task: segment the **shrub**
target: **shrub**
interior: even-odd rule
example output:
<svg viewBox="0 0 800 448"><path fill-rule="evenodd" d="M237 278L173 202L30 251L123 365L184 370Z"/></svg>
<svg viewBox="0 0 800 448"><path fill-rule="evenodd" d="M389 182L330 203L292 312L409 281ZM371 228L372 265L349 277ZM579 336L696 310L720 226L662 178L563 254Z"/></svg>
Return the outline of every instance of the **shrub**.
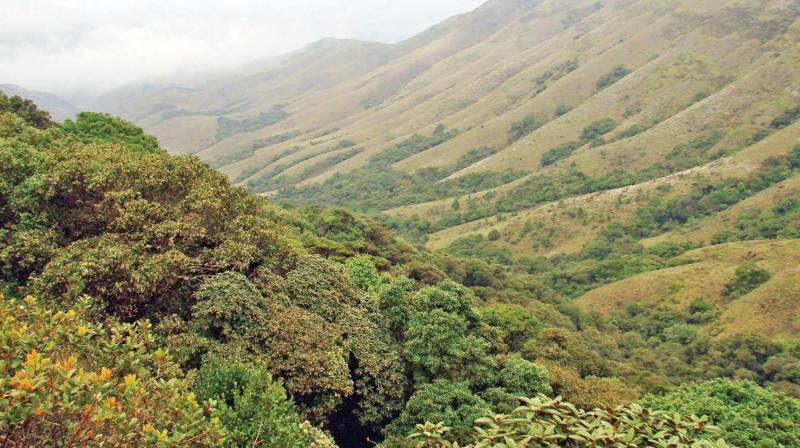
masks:
<svg viewBox="0 0 800 448"><path fill-rule="evenodd" d="M592 123L582 130L582 139L585 141L592 141L599 138L615 129L618 124L611 118L603 118Z"/></svg>
<svg viewBox="0 0 800 448"><path fill-rule="evenodd" d="M621 65L619 65L606 74L599 78L597 82L597 89L602 90L612 85L631 73L632 71Z"/></svg>
<svg viewBox="0 0 800 448"><path fill-rule="evenodd" d="M559 104L556 108L554 112L554 116L558 117L562 116L568 113L573 109L571 105L565 104Z"/></svg>
<svg viewBox="0 0 800 448"><path fill-rule="evenodd" d="M271 375L265 368L254 365L247 365L214 358L207 358L195 379L193 389L201 399L218 401L220 410L219 417L226 430L225 447L267 447L306 448L309 441L301 429L301 423L293 402L287 398L286 393L281 385L273 380Z"/></svg>
<svg viewBox="0 0 800 448"><path fill-rule="evenodd" d="M519 140L533 132L540 127L545 124L546 121L531 114L519 121L512 124L512 125L508 132L508 143L511 144Z"/></svg>
<svg viewBox="0 0 800 448"><path fill-rule="evenodd" d="M97 324L86 321L80 314L90 309L87 302L81 301L77 310L56 311L39 306L31 296L22 301L0 298L0 440L7 446L100 446L123 447L154 446L219 446L224 432L212 402L200 403L165 350L154 348L154 339L148 323L124 324L117 323Z"/></svg>
<svg viewBox="0 0 800 448"><path fill-rule="evenodd" d="M747 263L737 267L735 279L724 286L723 294L728 297L740 297L754 290L770 279L770 273L762 268L753 263Z"/></svg>
<svg viewBox="0 0 800 448"><path fill-rule="evenodd" d="M545 166L548 166L568 157L583 144L580 142L569 142L557 146L549 150L542 155L541 163Z"/></svg>
<svg viewBox="0 0 800 448"><path fill-rule="evenodd" d="M682 417L649 410L635 404L613 408L584 411L558 397L554 399L541 395L536 398L522 400L523 404L509 415L491 415L475 420L479 426L472 435L475 442L464 448L559 447L627 447L724 448L729 445L722 441L713 442L704 438L717 429L709 425L707 417ZM452 429L443 422L438 424L427 423L417 426L418 432L409 437L418 441L418 447L452 448L460 446L450 442Z"/></svg>
<svg viewBox="0 0 800 448"><path fill-rule="evenodd" d="M767 390L750 381L735 381L727 379L717 379L710 381L683 385L678 389L662 396L648 395L642 401L643 405L661 409L665 411L686 414L708 415L712 423L720 428L720 434L728 443L743 448L771 448L800 446L800 400Z"/></svg>

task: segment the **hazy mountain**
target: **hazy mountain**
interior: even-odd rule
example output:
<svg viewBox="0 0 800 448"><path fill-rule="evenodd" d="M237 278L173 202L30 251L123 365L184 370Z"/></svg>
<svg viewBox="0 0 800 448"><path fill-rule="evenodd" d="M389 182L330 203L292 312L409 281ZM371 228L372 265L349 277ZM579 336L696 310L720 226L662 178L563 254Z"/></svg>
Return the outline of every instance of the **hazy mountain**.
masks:
<svg viewBox="0 0 800 448"><path fill-rule="evenodd" d="M9 96L18 96L32 100L37 103L40 108L45 110L50 113L54 120L59 121L74 117L79 111L77 107L55 95L46 92L32 91L16 85L10 84L0 84L0 90Z"/></svg>
<svg viewBox="0 0 800 448"><path fill-rule="evenodd" d="M692 192L697 182L760 175L765 160L787 154L800 139L800 126L790 118L783 126L774 124L800 105L800 3L780 0L736 1L560 0L542 1L492 0L471 13L455 17L396 45L327 39L279 59L265 69L217 81L200 89L158 88L125 98L114 111L141 124L173 152L193 152L254 191L268 193L293 185L300 188L279 194L279 200L347 206L366 211L383 211L402 221L420 219L419 231L432 249L441 249L495 232L498 236L481 244L516 258L576 253L605 233L608 221L637 219L644 199L668 201ZM729 228L746 206L696 215L704 230L685 227L641 241L647 246L663 243L705 245ZM780 183L757 193L768 205L792 196L796 190ZM751 197L742 202L764 205Z"/></svg>

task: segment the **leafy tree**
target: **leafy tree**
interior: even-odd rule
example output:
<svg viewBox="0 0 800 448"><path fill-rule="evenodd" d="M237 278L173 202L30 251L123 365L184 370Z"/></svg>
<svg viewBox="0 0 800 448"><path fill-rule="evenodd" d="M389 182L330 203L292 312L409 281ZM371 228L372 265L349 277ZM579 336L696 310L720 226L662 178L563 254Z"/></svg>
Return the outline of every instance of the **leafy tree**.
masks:
<svg viewBox="0 0 800 448"><path fill-rule="evenodd" d="M503 340L510 350L514 352L518 352L526 341L533 337L541 330L542 324L533 314L520 305L492 304L478 309L478 313L484 322L498 329Z"/></svg>
<svg viewBox="0 0 800 448"><path fill-rule="evenodd" d="M309 441L301 429L301 423L293 402L288 398L282 386L276 382L265 368L257 365L246 365L229 360L210 358L204 362L194 381L193 388L199 398L205 400L215 400L219 406L219 417L226 430L226 434L224 446L235 447L270 447L307 448Z"/></svg>
<svg viewBox="0 0 800 448"><path fill-rule="evenodd" d="M9 112L21 118L35 128L44 129L49 128L55 125L49 113L38 108L33 101L16 96L9 97L0 91L0 112Z"/></svg>
<svg viewBox="0 0 800 448"><path fill-rule="evenodd" d="M543 367L530 362L517 355L512 355L501 362L497 373L496 382L498 386L503 388L509 393L517 397L522 397L533 396L541 394L550 394L551 390L549 383L548 371Z"/></svg>
<svg viewBox="0 0 800 448"><path fill-rule="evenodd" d="M378 283L378 271L369 256L357 256L347 260L346 267L348 278L362 290L364 291L368 291Z"/></svg>
<svg viewBox="0 0 800 448"><path fill-rule="evenodd" d="M164 152L159 147L156 138L144 133L142 129L124 120L106 114L90 112L80 112L75 120L66 120L61 126L64 131L75 136L80 141L87 144L121 144L135 151L147 153L155 153Z"/></svg>
<svg viewBox="0 0 800 448"><path fill-rule="evenodd" d="M487 366L487 343L479 337L469 333L467 320L457 314L438 309L411 314L406 332L405 355L411 365L416 381L430 381L436 378L448 378L453 381L466 380L477 381Z"/></svg>
<svg viewBox="0 0 800 448"><path fill-rule="evenodd" d="M430 383L422 385L409 399L405 408L398 418L391 422L386 429L386 435L392 435L405 436L411 433L418 422L423 421L433 421L442 422L454 429L454 438L458 440L466 440L475 420L489 411L489 405L471 391L467 384L440 379Z"/></svg>
<svg viewBox="0 0 800 448"><path fill-rule="evenodd" d="M772 392L748 381L735 381L727 379L718 379L710 381L683 385L676 390L662 396L648 395L641 401L644 405L670 412L708 416L712 423L720 428L720 436L733 445L744 448L771 448L800 446L800 401L778 393Z"/></svg>

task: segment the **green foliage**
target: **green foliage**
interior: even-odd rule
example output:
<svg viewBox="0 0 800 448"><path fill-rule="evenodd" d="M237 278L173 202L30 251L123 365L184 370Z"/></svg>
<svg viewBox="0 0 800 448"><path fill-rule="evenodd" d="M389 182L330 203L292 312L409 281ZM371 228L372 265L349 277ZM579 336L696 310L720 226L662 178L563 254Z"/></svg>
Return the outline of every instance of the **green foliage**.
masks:
<svg viewBox="0 0 800 448"><path fill-rule="evenodd" d="M548 122L543 118L538 118L534 115L528 115L520 121L513 123L508 132L508 144L512 144L517 141L530 134Z"/></svg>
<svg viewBox="0 0 800 448"><path fill-rule="evenodd" d="M156 348L150 325L145 321L135 324L91 323L85 314L91 309L86 301L81 301L76 309L65 312L41 307L31 295L21 301L0 297L0 440L8 446L108 446L123 447L180 446L214 447L219 445L224 433L212 401L198 402L179 369L165 350Z"/></svg>
<svg viewBox="0 0 800 448"><path fill-rule="evenodd" d="M304 448L308 446L309 440L301 430L301 423L294 405L287 396L281 385L273 380L269 372L263 367L254 365L250 366L225 360L209 358L204 362L194 381L193 390L201 400L215 400L219 406L219 417L226 430L225 442L223 446L236 447L271 447Z"/></svg>
<svg viewBox="0 0 800 448"><path fill-rule="evenodd" d="M442 422L453 429L453 438L460 440L466 440L474 421L487 413L490 409L489 404L473 393L466 383L453 382L445 380L438 380L421 387L410 397L406 406L401 415L386 428L386 435L405 436L412 432L416 425L421 421L433 421Z"/></svg>
<svg viewBox="0 0 800 448"><path fill-rule="evenodd" d="M649 395L642 400L643 405L671 412L699 415L708 415L711 422L722 430L719 435L734 446L745 448L771 448L800 446L800 401L778 393L772 392L748 381L732 381L725 378L705 382L686 384L674 391L661 396Z"/></svg>
<svg viewBox="0 0 800 448"><path fill-rule="evenodd" d="M379 280L378 271L370 257L366 256L357 256L347 260L346 265L345 264L348 277L354 284L364 291L369 291L372 287L376 286Z"/></svg>
<svg viewBox="0 0 800 448"><path fill-rule="evenodd" d="M281 190L277 196L277 201L287 201L307 205L339 205L361 211L377 211L410 204L447 198L489 189L514 180L525 174L521 171L507 171L495 173L472 173L449 180L445 180L449 175L497 152L497 148L483 147L471 150L452 165L445 167L427 168L408 174L395 171L391 166L395 163L439 145L456 136L458 131L447 131L440 125L430 137L416 135L372 157L367 165L344 174L337 173L323 183L299 187L288 187ZM395 229L417 226L405 221L402 225L394 225ZM260 181L250 186L258 191L263 191Z"/></svg>
<svg viewBox="0 0 800 448"><path fill-rule="evenodd" d="M514 355L501 362L497 373L496 382L497 386L504 388L507 392L515 397L535 396L539 394L544 394L549 395L551 392L548 373L545 368L524 359L518 355Z"/></svg>
<svg viewBox="0 0 800 448"><path fill-rule="evenodd" d="M784 112L775 118L771 123L771 127L774 128L779 129L787 127L799 119L800 119L800 107L795 107L797 108L790 109Z"/></svg>
<svg viewBox="0 0 800 448"><path fill-rule="evenodd" d="M584 141L591 141L601 137L615 129L617 124L612 118L603 118L592 123L582 130L581 136Z"/></svg>
<svg viewBox="0 0 800 448"><path fill-rule="evenodd" d="M153 137L144 133L142 129L124 120L106 114L89 112L80 112L74 120L66 120L61 126L63 130L74 136L81 142L87 144L121 144L135 151L145 153L163 153L164 151L159 148L157 140Z"/></svg>
<svg viewBox="0 0 800 448"><path fill-rule="evenodd" d="M562 116L570 112L573 108L571 105L565 104L559 104L554 111L554 116L558 117Z"/></svg>
<svg viewBox="0 0 800 448"><path fill-rule="evenodd" d="M0 91L0 113L7 112L16 115L32 126L39 129L46 129L55 125L49 113L38 108L33 101L16 96L9 97Z"/></svg>
<svg viewBox="0 0 800 448"><path fill-rule="evenodd" d="M438 309L425 312L416 312L410 315L406 334L405 354L412 367L415 377L419 381L426 381L439 377L460 380L466 379L477 380L476 370L485 367L487 356L487 343L468 331L468 322L461 316Z"/></svg>
<svg viewBox="0 0 800 448"><path fill-rule="evenodd" d="M800 238L800 198L791 197L774 202L768 210L762 210L754 208L741 212L734 226L724 229L713 236L712 243L717 244L736 241L750 240L762 238L773 239L785 238L783 239Z"/></svg>
<svg viewBox="0 0 800 448"><path fill-rule="evenodd" d="M755 263L746 263L737 267L734 280L725 285L723 295L730 297L740 297L754 290L771 278L770 273L762 268L758 267Z"/></svg>
<svg viewBox="0 0 800 448"><path fill-rule="evenodd" d="M632 72L632 71L621 65L619 65L606 74L599 78L596 84L598 90L602 90L614 84Z"/></svg>
<svg viewBox="0 0 800 448"><path fill-rule="evenodd" d="M581 142L570 142L561 144L549 150L542 155L541 164L547 166L554 164L558 161L568 157L584 143Z"/></svg>
<svg viewBox="0 0 800 448"><path fill-rule="evenodd" d="M255 116L239 119L222 116L217 116L217 126L216 139L219 141L234 135L253 131L273 125L289 117L289 113L285 111L287 104L278 104L272 106L269 110L262 112Z"/></svg>
<svg viewBox="0 0 800 448"><path fill-rule="evenodd" d="M683 417L650 410L635 404L613 408L584 411L558 397L553 400L541 395L536 398L522 400L523 404L509 415L491 415L475 420L479 427L473 432L474 444L462 445L466 448L504 448L528 446L535 447L622 447L659 446L679 448L727 448L727 444L721 440L715 442L708 439L717 429L708 423L707 417ZM429 423L418 425L418 432L408 437L418 441L417 447L455 448L460 445L449 442L452 429L443 422L436 425Z"/></svg>
<svg viewBox="0 0 800 448"><path fill-rule="evenodd" d="M531 312L519 305L497 304L493 304L478 309L478 313L482 321L500 331L500 336L511 351L518 352L526 341L535 336L541 328L542 324Z"/></svg>

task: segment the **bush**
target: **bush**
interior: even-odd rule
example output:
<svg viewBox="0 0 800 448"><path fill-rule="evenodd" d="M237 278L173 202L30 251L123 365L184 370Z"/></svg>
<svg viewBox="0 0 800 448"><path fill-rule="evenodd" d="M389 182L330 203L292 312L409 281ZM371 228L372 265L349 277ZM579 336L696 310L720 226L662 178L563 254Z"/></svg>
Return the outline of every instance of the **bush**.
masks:
<svg viewBox="0 0 800 448"><path fill-rule="evenodd" d="M224 432L212 402L201 402L188 389L188 385L166 351L155 348L149 323L123 324L118 323L98 324L87 322L80 314L90 309L87 302L81 302L77 310L57 311L38 306L35 298L29 296L23 301L0 298L0 438L6 446L105 446L120 447L159 446L220 446Z"/></svg>
<svg viewBox="0 0 800 448"><path fill-rule="evenodd" d="M214 358L207 358L195 379L193 389L201 399L218 401L220 410L219 417L227 431L224 446L233 447L265 447L306 448L309 441L301 429L301 422L293 402L288 398L282 386L276 382L265 368L254 365L247 365Z"/></svg>
<svg viewBox="0 0 800 448"><path fill-rule="evenodd" d="M571 105L565 104L559 104L556 108L554 112L554 116L558 117L562 116L568 113L573 109Z"/></svg>
<svg viewBox="0 0 800 448"><path fill-rule="evenodd" d="M464 448L559 447L625 447L724 448L729 446L722 441L714 442L704 439L717 429L708 424L708 417L679 417L649 410L635 404L613 408L595 409L587 412L559 398L552 399L542 395L535 398L522 400L524 404L508 415L491 415L475 420L479 427L471 434L475 442ZM438 424L427 423L417 426L418 432L409 437L419 442L417 447L453 448L459 445L450 444L452 428L447 427L445 421Z"/></svg>
<svg viewBox="0 0 800 448"><path fill-rule="evenodd" d="M754 263L747 263L737 267L735 279L724 286L723 295L729 297L740 297L754 290L770 279L770 273L759 267Z"/></svg>
<svg viewBox="0 0 800 448"><path fill-rule="evenodd" d="M683 385L678 389L662 396L648 395L642 401L643 405L661 409L665 411L685 414L708 415L712 423L720 428L720 435L728 442L735 446L743 448L771 448L800 446L800 401L778 393L772 392L748 381L735 381L727 379L717 379L710 381Z"/></svg>
<svg viewBox="0 0 800 448"><path fill-rule="evenodd" d="M623 66L617 66L608 73L599 78L597 82L597 89L602 90L612 85L631 73L632 71Z"/></svg>
<svg viewBox="0 0 800 448"><path fill-rule="evenodd" d="M519 140L533 132L547 122L531 114L527 116L520 121L513 123L508 132L508 143L511 144Z"/></svg>
<svg viewBox="0 0 800 448"><path fill-rule="evenodd" d="M592 123L582 130L582 139L585 141L592 141L597 139L610 132L616 128L617 124L612 118L603 118Z"/></svg>

